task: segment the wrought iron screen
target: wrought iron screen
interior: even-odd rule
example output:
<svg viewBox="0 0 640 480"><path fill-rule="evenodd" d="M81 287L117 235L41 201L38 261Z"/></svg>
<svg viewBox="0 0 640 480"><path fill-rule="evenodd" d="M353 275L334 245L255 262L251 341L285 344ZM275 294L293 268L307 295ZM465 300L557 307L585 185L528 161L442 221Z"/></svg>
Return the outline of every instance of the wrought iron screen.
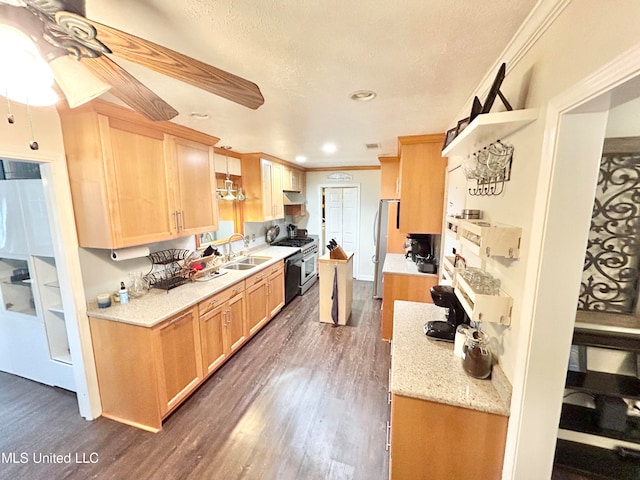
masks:
<svg viewBox="0 0 640 480"><path fill-rule="evenodd" d="M626 137L605 139L598 180L577 310L596 311L625 314L634 314L638 297L640 258L640 137Z"/></svg>

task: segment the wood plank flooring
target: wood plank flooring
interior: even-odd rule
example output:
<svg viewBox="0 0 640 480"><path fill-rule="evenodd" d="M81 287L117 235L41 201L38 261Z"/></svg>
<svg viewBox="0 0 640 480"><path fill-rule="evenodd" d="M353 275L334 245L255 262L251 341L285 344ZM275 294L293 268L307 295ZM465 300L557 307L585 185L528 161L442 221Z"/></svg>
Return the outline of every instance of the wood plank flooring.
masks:
<svg viewBox="0 0 640 480"><path fill-rule="evenodd" d="M152 434L102 418L89 423L79 416L74 394L0 372L0 474L0 479L152 479L377 480L388 479L388 456L385 447L388 408L386 398L389 363L389 344L380 340L380 302L372 299L372 283L355 281L352 315L349 325L336 327L318 322L318 285L293 301L255 337L166 420L160 433ZM71 455L71 463L35 463L50 454ZM97 463L76 463L76 454L88 462L98 459ZM22 453L28 461L20 464Z"/></svg>

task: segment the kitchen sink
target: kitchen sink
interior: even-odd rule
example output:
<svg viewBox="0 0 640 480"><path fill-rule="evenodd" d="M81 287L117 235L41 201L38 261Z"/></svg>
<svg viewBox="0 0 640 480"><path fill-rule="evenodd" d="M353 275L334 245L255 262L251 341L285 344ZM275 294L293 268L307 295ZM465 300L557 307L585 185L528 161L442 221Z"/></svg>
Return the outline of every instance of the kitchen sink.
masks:
<svg viewBox="0 0 640 480"><path fill-rule="evenodd" d="M237 261L237 263L247 264L254 265L259 265L268 261L271 260L271 257L261 256L249 256L249 257Z"/></svg>
<svg viewBox="0 0 640 480"><path fill-rule="evenodd" d="M222 269L233 270L246 270L250 269L255 268L256 264L240 263L239 261L238 263L234 263L223 266Z"/></svg>

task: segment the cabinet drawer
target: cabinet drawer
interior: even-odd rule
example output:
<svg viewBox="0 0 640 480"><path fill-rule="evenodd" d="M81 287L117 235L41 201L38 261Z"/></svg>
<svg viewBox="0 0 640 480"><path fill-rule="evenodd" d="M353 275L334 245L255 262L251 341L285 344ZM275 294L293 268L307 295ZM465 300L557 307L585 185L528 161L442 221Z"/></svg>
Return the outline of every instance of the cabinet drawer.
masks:
<svg viewBox="0 0 640 480"><path fill-rule="evenodd" d="M198 304L198 311L200 317L206 314L210 311L230 300L231 298L245 290L245 282L242 281L206 299Z"/></svg>
<svg viewBox="0 0 640 480"><path fill-rule="evenodd" d="M247 289L252 286L257 284L269 278L271 272L271 268L269 267L253 275L245 280L246 286Z"/></svg>

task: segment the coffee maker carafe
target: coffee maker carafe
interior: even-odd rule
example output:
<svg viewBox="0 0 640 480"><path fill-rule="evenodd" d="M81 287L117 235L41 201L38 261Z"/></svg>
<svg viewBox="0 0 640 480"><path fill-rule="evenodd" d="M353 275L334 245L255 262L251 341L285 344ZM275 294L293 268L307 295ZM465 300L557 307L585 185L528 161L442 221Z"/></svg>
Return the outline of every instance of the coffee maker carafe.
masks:
<svg viewBox="0 0 640 480"><path fill-rule="evenodd" d="M424 328L426 336L438 340L453 342L454 340L457 326L463 323L469 323L469 319L464 309L455 295L454 288L448 286L436 285L430 288L431 295L435 305L448 309L447 317L447 321L430 321L425 324Z"/></svg>

